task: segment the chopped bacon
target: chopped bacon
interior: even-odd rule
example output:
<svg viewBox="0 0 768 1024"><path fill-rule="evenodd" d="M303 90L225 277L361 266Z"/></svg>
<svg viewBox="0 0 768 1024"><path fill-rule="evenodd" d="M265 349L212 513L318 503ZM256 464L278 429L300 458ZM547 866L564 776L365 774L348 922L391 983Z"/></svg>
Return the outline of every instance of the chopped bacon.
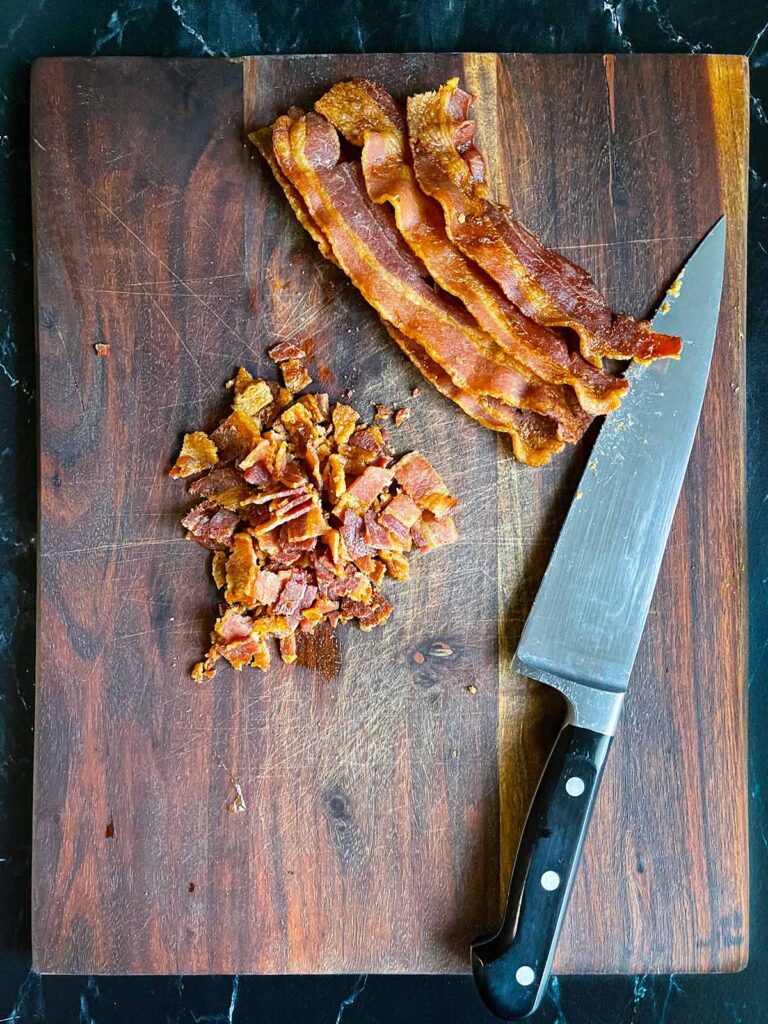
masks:
<svg viewBox="0 0 768 1024"><path fill-rule="evenodd" d="M273 402L272 391L264 380L256 380L235 393L234 408L244 412L252 418L257 418L262 411Z"/></svg>
<svg viewBox="0 0 768 1024"><path fill-rule="evenodd" d="M392 410L388 405L382 404L377 404L375 407L375 412L374 419L377 421L386 421L392 416Z"/></svg>
<svg viewBox="0 0 768 1024"><path fill-rule="evenodd" d="M341 517L345 509L351 509L357 513L361 513L369 509L376 499L391 483L393 476L393 470L375 466L368 466L363 471L347 488L340 500L334 508L333 511L336 516Z"/></svg>
<svg viewBox="0 0 768 1024"><path fill-rule="evenodd" d="M283 375L285 387L292 393L295 393L307 387L312 381L311 377L304 366L302 360L295 358L291 358L279 364Z"/></svg>
<svg viewBox="0 0 768 1024"><path fill-rule="evenodd" d="M188 531L190 536L203 546L214 549L228 546L240 518L237 513L220 507L215 502L204 500L189 512L182 520L182 524Z"/></svg>
<svg viewBox="0 0 768 1024"><path fill-rule="evenodd" d="M410 410L404 407L396 410L394 417L394 422L396 427L400 427L410 416Z"/></svg>
<svg viewBox="0 0 768 1024"><path fill-rule="evenodd" d="M274 346L268 350L268 354L271 359L278 364L290 360L300 360L306 358L306 352L301 344L291 341L285 341Z"/></svg>
<svg viewBox="0 0 768 1024"><path fill-rule="evenodd" d="M183 478L199 473L216 465L218 458L218 452L216 444L202 431L185 434L181 451L174 465L168 475L173 478Z"/></svg>
<svg viewBox="0 0 768 1024"><path fill-rule="evenodd" d="M255 602L255 587L258 570L258 564L252 536L248 533L240 532L233 537L233 550L227 561L226 568L226 581L225 600L231 605L238 605L250 608Z"/></svg>
<svg viewBox="0 0 768 1024"><path fill-rule="evenodd" d="M207 497L221 493L228 490L241 487L243 483L243 476L235 467L226 465L217 467L194 480L188 487L189 493L196 496Z"/></svg>
<svg viewBox="0 0 768 1024"><path fill-rule="evenodd" d="M482 158L474 145L474 123L467 119L472 98L458 87L458 79L451 79L436 92L418 95L408 99L408 131L415 172L421 189L441 204L449 238L499 284L506 295L526 316L545 326L570 328L578 334L583 357L599 367L601 357L650 359L680 354L682 340L653 332L648 322L636 322L624 314L614 317L586 271L543 246L519 221L514 220L506 209L493 202L485 182Z"/></svg>
<svg viewBox="0 0 768 1024"><path fill-rule="evenodd" d="M417 524L412 527L411 532L415 545L422 551L428 551L441 546L453 543L459 538L453 519L449 516L439 519L429 512L425 511Z"/></svg>
<svg viewBox="0 0 768 1024"><path fill-rule="evenodd" d="M331 416L334 432L335 442L338 447L348 442L355 428L359 415L354 409L342 403L337 403L332 410Z"/></svg>
<svg viewBox="0 0 768 1024"><path fill-rule="evenodd" d="M211 565L213 579L218 589L223 589L226 584L226 570L227 554L222 550L218 550L213 553L212 567Z"/></svg>
<svg viewBox="0 0 768 1024"><path fill-rule="evenodd" d="M278 597L283 582L280 576L276 573L266 569L261 569L258 573L254 585L254 601L264 605L271 605L275 603Z"/></svg>
<svg viewBox="0 0 768 1024"><path fill-rule="evenodd" d="M297 658L297 642L295 632L285 637L280 638L279 643L279 651L282 661L287 664L291 664L295 662Z"/></svg>
<svg viewBox="0 0 768 1024"><path fill-rule="evenodd" d="M308 394L285 405L278 387L255 379L242 368L230 383L236 408L214 431L221 440L218 460L188 483L189 492L202 499L182 520L191 537L214 551L212 574L225 602L213 629L208 653L191 671L196 682L211 678L222 658L238 670L248 665L264 669L271 663L267 640L278 639L282 657L289 662L296 656L296 632L311 633L324 621L332 627L354 619L364 631L385 622L393 608L378 588L385 576L398 580L407 579L409 564L404 553L412 549L415 539L425 550L451 540L452 520L435 518L453 503L438 473L416 452L396 463L386 434L377 424L360 424L357 412L341 403L331 408L326 394ZM269 396L271 400L252 417L243 406L254 407Z"/></svg>
<svg viewBox="0 0 768 1024"><path fill-rule="evenodd" d="M394 477L406 493L411 496L419 507L430 511L439 519L444 518L457 503L457 499L450 494L443 480L426 459L418 453L414 452L403 457L394 467Z"/></svg>
<svg viewBox="0 0 768 1024"><path fill-rule="evenodd" d="M249 616L235 612L232 608L227 608L223 616L216 621L215 630L220 637L226 641L244 638L250 636L253 626L253 621Z"/></svg>
<svg viewBox="0 0 768 1024"><path fill-rule="evenodd" d="M219 458L223 461L227 461L244 459L253 449L260 439L260 433L258 425L246 411L241 409L233 411L231 415L221 423L211 435L211 439L217 446L219 453Z"/></svg>

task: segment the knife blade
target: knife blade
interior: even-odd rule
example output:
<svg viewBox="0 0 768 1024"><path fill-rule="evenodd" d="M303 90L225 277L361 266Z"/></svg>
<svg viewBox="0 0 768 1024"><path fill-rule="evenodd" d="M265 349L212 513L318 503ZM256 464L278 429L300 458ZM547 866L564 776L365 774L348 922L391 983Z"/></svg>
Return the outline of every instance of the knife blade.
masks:
<svg viewBox="0 0 768 1024"><path fill-rule="evenodd" d="M472 970L479 990L490 1010L506 1020L522 1019L536 1010L546 990L556 946L610 744L617 727L632 668L640 642L700 416L717 329L725 261L726 219L722 216L690 257L652 320L654 330L683 337L682 358L631 366L626 375L631 387L619 410L603 424L520 638L513 665L519 673L560 690L568 701L568 715L543 773L520 840L503 921L497 935L471 945Z"/></svg>

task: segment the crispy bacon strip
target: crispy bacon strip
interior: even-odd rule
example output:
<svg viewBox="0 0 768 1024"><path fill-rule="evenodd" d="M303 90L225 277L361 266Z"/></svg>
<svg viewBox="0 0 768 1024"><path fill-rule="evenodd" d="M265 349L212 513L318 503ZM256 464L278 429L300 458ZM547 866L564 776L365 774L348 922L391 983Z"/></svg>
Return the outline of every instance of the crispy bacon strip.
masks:
<svg viewBox="0 0 768 1024"><path fill-rule="evenodd" d="M474 122L467 120L472 97L458 87L458 79L453 78L437 91L417 95L408 100L408 130L415 171L420 187L442 205L448 234L460 249L500 284L506 296L531 318L546 326L571 328L578 334L582 355L599 368L601 357L632 358L644 361L666 356L679 356L682 340L653 332L648 322L637 322L624 313L614 317L586 271L543 246L534 235L492 199L484 180L483 158L474 146Z"/></svg>
<svg viewBox="0 0 768 1024"><path fill-rule="evenodd" d="M461 300L480 325L507 352L547 383L572 385L583 408L592 415L604 414L617 408L629 384L594 367L577 353L570 353L564 339L523 315L506 297L495 282L448 238L441 205L421 191L409 160L405 118L391 96L375 84L362 78L335 84L314 106L352 145L362 147L361 164L369 197L378 203L389 202L393 208L398 229L411 249L423 262L433 279L444 289Z"/></svg>
<svg viewBox="0 0 768 1024"><path fill-rule="evenodd" d="M419 369L424 377L442 394L456 403L465 413L488 429L509 434L514 454L518 461L531 466L547 465L553 455L562 450L565 444L559 435L557 423L552 419L530 411L515 409L501 402L490 399L479 399L458 388L444 370L428 356L424 349L406 337L386 322L385 327L391 338Z"/></svg>
<svg viewBox="0 0 768 1024"><path fill-rule="evenodd" d="M465 310L433 291L425 281L420 263L398 241L397 231L382 208L374 206L368 198L358 165L340 162L340 142L334 127L312 112L295 121L285 115L274 122L272 138L275 156L285 176L301 194L311 217L330 244L338 262L365 297L387 321L426 350L431 359L443 367L458 388L476 395L489 395L516 407L529 408L554 416L565 440L578 440L591 420L574 399L571 404L554 386L528 380L520 367L476 326Z"/></svg>
<svg viewBox="0 0 768 1024"><path fill-rule="evenodd" d="M531 412L523 412L492 399L477 399L457 387L446 372L432 360L421 346L407 338L385 321L384 325L393 340L433 386L444 395L454 401L468 415L486 428L509 434L515 457L526 465L537 466L546 464L554 454L563 449L565 443L559 438L557 425L553 419ZM271 144L271 127L249 136L264 155L278 182L283 189L300 222L318 244L323 255L335 264L335 258L323 235L312 220L301 196L279 168ZM344 435L336 437L339 442L348 440L358 414L351 410L352 418L351 426L345 423ZM342 492L338 490L332 500L336 501ZM338 472L334 477L338 487Z"/></svg>

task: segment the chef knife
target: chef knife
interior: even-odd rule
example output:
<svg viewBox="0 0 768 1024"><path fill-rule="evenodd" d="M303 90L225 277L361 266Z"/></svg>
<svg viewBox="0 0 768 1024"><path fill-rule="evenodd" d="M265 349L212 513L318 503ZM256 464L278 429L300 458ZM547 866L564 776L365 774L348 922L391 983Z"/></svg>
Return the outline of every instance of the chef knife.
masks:
<svg viewBox="0 0 768 1024"><path fill-rule="evenodd" d="M520 840L502 926L493 938L476 941L471 948L473 973L482 998L495 1014L507 1020L523 1019L536 1010L546 989L556 946L608 751L616 730L700 416L716 334L724 270L726 222L723 216L694 251L653 320L654 330L683 337L682 357L631 367L626 374L632 385L619 410L605 419L519 641L513 665L517 672L558 689L567 699L568 714L542 776Z"/></svg>

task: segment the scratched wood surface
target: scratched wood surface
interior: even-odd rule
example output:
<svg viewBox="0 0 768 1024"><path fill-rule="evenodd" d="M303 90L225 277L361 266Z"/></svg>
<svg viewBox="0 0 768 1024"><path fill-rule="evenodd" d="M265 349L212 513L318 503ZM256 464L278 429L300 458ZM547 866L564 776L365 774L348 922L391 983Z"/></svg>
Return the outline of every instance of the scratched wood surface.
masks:
<svg viewBox="0 0 768 1024"><path fill-rule="evenodd" d="M523 816L562 710L555 697L510 673L509 659L588 451L589 441L540 472L514 465L507 447L429 390L408 402L416 377L342 274L322 261L253 152L243 143L244 128L269 120L294 102L307 106L337 78L366 73L401 95L459 74L478 96L479 135L499 194L545 240L586 265L617 306L646 314L702 234L724 210L729 215L729 256L719 336L702 423L557 960L561 972L738 970L747 956L744 617L744 324L746 69L741 58L655 56L381 55L214 60L82 59L40 61L32 78L32 142L40 359L40 555L32 952L37 970L70 973L465 972L469 940L496 924ZM421 446L462 499L460 545L419 558L411 584L394 588L395 612L384 632L343 631L320 659L267 674L220 672L213 684L194 686L187 673L206 638L214 600L205 551L183 539L177 519L186 497L165 475L183 431L214 423L223 406L223 384L239 364L270 374L264 350L277 337L314 337L314 379L335 397L349 387L360 410L377 400L410 404L412 419L396 434L400 447ZM247 812L229 815L233 776L242 786Z"/></svg>

